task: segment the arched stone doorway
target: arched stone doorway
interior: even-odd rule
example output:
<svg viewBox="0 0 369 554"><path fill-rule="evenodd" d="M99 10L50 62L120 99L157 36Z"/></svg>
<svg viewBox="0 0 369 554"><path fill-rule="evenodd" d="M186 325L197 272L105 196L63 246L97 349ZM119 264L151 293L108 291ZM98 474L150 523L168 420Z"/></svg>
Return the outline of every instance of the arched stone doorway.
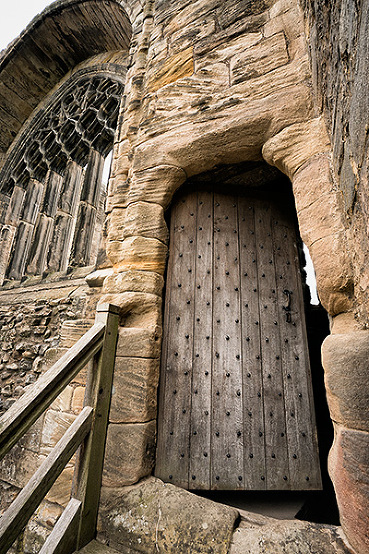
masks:
<svg viewBox="0 0 369 554"><path fill-rule="evenodd" d="M259 164L244 164L243 171L232 180L232 167L223 170L224 186L210 172L201 184L201 176L197 177L191 187L185 187L176 195L171 211L171 225L160 388L158 440L156 476L188 489L207 490L320 490L321 485L304 308L296 219L293 198L286 179L278 172Z"/></svg>

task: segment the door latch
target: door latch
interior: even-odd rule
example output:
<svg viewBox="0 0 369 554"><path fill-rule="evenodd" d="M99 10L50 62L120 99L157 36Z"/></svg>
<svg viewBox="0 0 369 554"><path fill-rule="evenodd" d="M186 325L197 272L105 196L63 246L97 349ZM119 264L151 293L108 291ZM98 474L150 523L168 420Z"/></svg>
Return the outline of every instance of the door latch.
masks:
<svg viewBox="0 0 369 554"><path fill-rule="evenodd" d="M289 323L291 322L291 299L292 291L290 291L287 289L286 288L283 292L286 298L285 299L285 303L282 308L285 311L286 315L286 322Z"/></svg>

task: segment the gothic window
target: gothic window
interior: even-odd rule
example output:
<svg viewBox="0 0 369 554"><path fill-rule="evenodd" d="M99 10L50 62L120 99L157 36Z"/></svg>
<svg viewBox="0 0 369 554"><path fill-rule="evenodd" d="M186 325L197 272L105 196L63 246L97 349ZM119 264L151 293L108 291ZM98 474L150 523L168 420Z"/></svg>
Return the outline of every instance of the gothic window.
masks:
<svg viewBox="0 0 369 554"><path fill-rule="evenodd" d="M10 151L0 175L0 285L6 279L20 280L26 276L65 271L69 268L95 265L98 253L99 241L104 220L104 209L106 193L102 177L105 160L112 148L123 90L122 76L107 72L81 71L62 84L28 121Z"/></svg>

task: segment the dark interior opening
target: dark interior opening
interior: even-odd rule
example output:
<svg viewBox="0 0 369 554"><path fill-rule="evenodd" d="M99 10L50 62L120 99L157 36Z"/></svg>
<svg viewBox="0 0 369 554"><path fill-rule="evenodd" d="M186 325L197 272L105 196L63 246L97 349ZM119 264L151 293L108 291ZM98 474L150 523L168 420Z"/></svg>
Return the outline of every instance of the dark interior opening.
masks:
<svg viewBox="0 0 369 554"><path fill-rule="evenodd" d="M324 383L324 372L321 362L321 344L329 332L329 320L322 305L311 305L309 286L304 285L305 312L315 409L317 425L320 462L323 486L323 491L205 491L193 490L194 493L212 500L233 506L241 510L254 512L279 519L297 519L319 523L339 525L339 515L333 486L328 474L327 462L329 453L333 440L333 425L329 414ZM268 194L277 197L279 203L294 204L294 200L291 183L280 171L262 162L248 162L231 166L220 166L211 171L191 178L175 195L174 201L186 190L193 190L200 187L204 188L218 184L221 190L239 190L247 187L256 196ZM303 283L307 283L304 270L305 260L302 241L300 237L300 260ZM166 214L167 222L170 222L170 207ZM296 208L294 207L297 232L298 226Z"/></svg>

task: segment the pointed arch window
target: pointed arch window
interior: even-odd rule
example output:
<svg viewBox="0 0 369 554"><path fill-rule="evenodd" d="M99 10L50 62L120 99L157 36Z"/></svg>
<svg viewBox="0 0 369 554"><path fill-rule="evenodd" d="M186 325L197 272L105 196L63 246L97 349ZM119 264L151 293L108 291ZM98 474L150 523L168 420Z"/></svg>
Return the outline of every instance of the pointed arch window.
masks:
<svg viewBox="0 0 369 554"><path fill-rule="evenodd" d="M8 156L0 175L0 285L6 279L20 280L26 276L65 271L69 268L94 265L98 256L99 240L104 219L106 188L103 182L104 163L113 146L124 83L122 75L104 71L99 72L83 70L68 79L39 108L34 116L28 121Z"/></svg>

